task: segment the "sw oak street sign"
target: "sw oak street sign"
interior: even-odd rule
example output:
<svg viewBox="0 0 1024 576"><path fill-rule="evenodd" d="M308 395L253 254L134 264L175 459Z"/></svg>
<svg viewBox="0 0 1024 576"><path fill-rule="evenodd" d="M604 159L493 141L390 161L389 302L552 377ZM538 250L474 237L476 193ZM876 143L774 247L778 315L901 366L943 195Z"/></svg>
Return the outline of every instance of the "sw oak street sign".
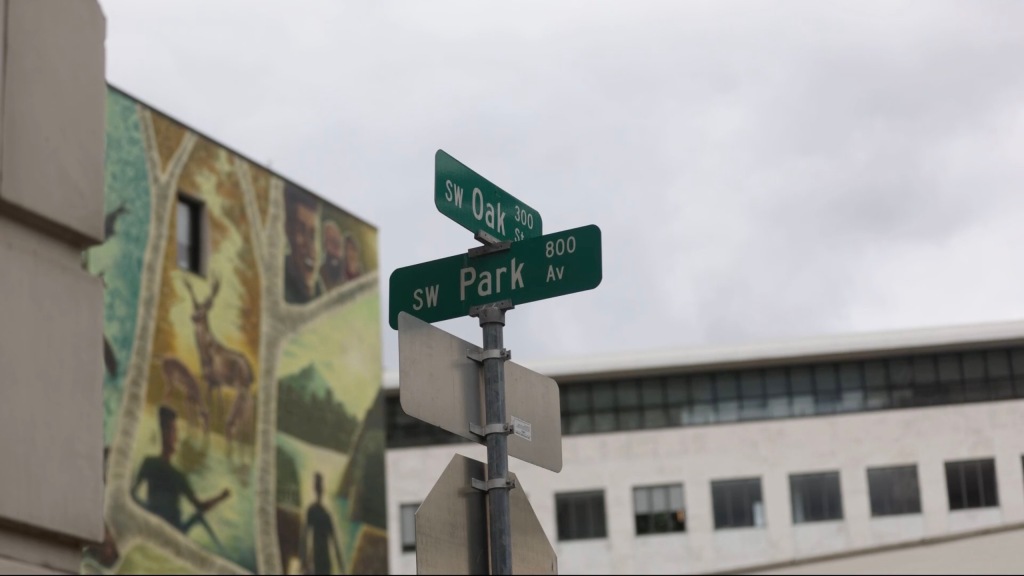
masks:
<svg viewBox="0 0 1024 576"><path fill-rule="evenodd" d="M435 155L435 204L440 212L473 233L483 231L500 241L516 241L540 236L542 232L542 219L538 212L478 174L442 150L438 150Z"/></svg>
<svg viewBox="0 0 1024 576"><path fill-rule="evenodd" d="M468 315L471 307L506 300L516 305L592 289L600 284L602 277L600 229L595 224L512 243L508 249L481 256L458 255L397 269L389 277L389 324L394 329L398 329L398 313L404 311L426 322L436 322Z"/></svg>

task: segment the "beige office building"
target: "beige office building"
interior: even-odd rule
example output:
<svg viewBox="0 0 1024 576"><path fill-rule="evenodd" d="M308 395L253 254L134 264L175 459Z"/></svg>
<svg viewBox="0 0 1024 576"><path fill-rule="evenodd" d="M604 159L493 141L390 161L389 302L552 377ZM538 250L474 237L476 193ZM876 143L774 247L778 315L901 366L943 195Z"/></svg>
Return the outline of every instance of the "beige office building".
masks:
<svg viewBox="0 0 1024 576"><path fill-rule="evenodd" d="M851 335L755 345L583 359L527 367L555 378L560 387L564 467L557 474L511 458L510 462L557 555L560 574L833 573L1024 573L1024 351L1024 321L900 332ZM384 382L388 390L388 500L390 563L394 575L416 572L414 512L455 452L484 461L485 448L410 418L401 411L395 373Z"/></svg>

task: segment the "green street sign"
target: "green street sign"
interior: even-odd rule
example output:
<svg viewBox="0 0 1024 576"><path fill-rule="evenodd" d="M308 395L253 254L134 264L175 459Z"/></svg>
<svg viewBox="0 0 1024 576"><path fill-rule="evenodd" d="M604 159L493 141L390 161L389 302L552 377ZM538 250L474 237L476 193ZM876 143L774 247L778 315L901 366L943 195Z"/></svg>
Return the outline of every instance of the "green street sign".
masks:
<svg viewBox="0 0 1024 576"><path fill-rule="evenodd" d="M397 330L399 312L406 312L426 322L435 322L468 315L471 307L509 299L516 305L592 289L598 286L602 280L601 231L595 224L512 243L508 249L476 257L461 254L397 269L389 277L389 324Z"/></svg>
<svg viewBox="0 0 1024 576"><path fill-rule="evenodd" d="M435 205L440 212L473 233L484 231L500 241L516 241L542 236L542 219L538 212L478 174L442 150L438 150L435 155Z"/></svg>

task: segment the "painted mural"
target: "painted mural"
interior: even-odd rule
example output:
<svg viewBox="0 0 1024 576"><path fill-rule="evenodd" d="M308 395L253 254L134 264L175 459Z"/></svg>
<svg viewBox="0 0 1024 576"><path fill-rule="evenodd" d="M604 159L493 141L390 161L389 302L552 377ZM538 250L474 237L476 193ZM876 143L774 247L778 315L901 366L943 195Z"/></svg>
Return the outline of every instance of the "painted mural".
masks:
<svg viewBox="0 0 1024 576"><path fill-rule="evenodd" d="M384 443L376 232L371 226L112 89L107 101L106 241L85 254L86 267L104 281L105 295L104 362L106 525L105 542L85 549L82 573L273 573L304 574L387 573L384 495Z"/></svg>

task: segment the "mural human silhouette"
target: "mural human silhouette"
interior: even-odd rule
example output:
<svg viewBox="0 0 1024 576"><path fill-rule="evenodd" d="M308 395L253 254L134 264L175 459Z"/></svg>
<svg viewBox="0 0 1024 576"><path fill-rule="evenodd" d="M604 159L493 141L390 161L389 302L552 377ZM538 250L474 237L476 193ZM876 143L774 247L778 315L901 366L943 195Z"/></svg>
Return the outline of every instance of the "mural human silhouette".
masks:
<svg viewBox="0 0 1024 576"><path fill-rule="evenodd" d="M217 547L222 548L219 540L205 519L204 514L216 505L230 496L230 490L226 488L218 495L206 500L198 500L187 477L171 464L171 459L176 450L177 438L177 412L166 406L159 406L159 418L161 437L161 455L147 457L142 463L131 489L131 497L138 503L152 513L160 517L186 535L192 527L198 524L204 527ZM186 497L195 509L194 516L182 523L180 502L182 497ZM147 486L147 497L144 502L139 496L139 489L144 482Z"/></svg>
<svg viewBox="0 0 1024 576"><path fill-rule="evenodd" d="M307 574L331 574L331 562L328 548L333 547L334 554L339 570L345 571L340 548L337 539L337 535L331 517L322 503L323 487L322 475L318 471L314 478L314 486L316 494L316 501L307 508L306 521L301 542L301 550ZM308 564L308 554L310 535L312 536L312 568Z"/></svg>

